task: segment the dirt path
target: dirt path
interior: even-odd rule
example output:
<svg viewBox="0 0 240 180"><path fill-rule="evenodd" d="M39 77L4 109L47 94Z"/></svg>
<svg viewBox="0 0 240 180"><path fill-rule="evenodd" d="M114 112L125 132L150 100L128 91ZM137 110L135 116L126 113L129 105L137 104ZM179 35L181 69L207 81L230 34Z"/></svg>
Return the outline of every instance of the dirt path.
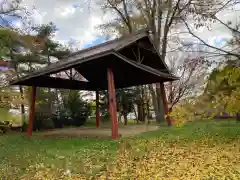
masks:
<svg viewBox="0 0 240 180"><path fill-rule="evenodd" d="M78 128L72 128L58 129L50 131L42 132L38 134L41 135L45 137L63 137L61 138L68 137L81 137L100 138L111 138L111 128L101 128L97 129L93 127L82 127ZM152 125L130 125L132 126L120 127L119 128L119 135L122 136L126 137L127 136L131 136L139 134L144 132L157 130L158 128L158 126Z"/></svg>

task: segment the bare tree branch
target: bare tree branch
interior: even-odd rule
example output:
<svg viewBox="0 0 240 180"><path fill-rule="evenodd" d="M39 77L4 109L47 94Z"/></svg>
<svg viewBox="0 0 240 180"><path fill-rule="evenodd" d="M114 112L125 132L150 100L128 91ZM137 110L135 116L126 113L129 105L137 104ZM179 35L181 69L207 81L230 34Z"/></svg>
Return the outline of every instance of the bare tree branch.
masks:
<svg viewBox="0 0 240 180"><path fill-rule="evenodd" d="M215 16L214 17L215 21L216 20L223 25L229 29L233 32L238 33L240 34L240 31L237 29L235 29L231 27L227 24L225 23Z"/></svg>
<svg viewBox="0 0 240 180"><path fill-rule="evenodd" d="M240 54L238 54L228 51L225 50L211 45L206 42L192 32L189 26L186 21L182 18L181 19L183 23L184 23L190 34L196 38L206 46L210 47L210 48L218 50L222 52L226 53L226 55L229 55L234 56L238 58L240 57Z"/></svg>
<svg viewBox="0 0 240 180"><path fill-rule="evenodd" d="M111 8L115 10L122 19L124 22L128 27L129 29L129 24L128 20L127 20L122 12L113 4L112 4L111 0L107 0L107 1L111 7Z"/></svg>

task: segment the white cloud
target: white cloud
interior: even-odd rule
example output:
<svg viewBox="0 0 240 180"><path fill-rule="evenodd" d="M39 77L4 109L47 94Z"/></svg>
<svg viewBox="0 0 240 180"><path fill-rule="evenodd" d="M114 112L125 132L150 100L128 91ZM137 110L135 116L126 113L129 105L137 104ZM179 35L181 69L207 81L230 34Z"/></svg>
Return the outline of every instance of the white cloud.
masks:
<svg viewBox="0 0 240 180"><path fill-rule="evenodd" d="M89 18L89 22L88 29L83 31L83 33L76 36L70 38L77 40L76 41L76 43L80 49L84 47L83 46L84 44L88 44L92 42L97 39L97 38L100 34L99 33L96 29L97 26L103 23L103 20L100 18L96 16L92 16ZM76 31L81 31L81 28L77 28Z"/></svg>
<svg viewBox="0 0 240 180"><path fill-rule="evenodd" d="M84 1L74 0L43 0L39 1L35 0L24 0L25 4L35 5L37 10L34 14L33 18L37 24L45 23L54 22L59 30L56 35L54 39L58 40L65 44L68 44L69 40L73 39L78 48L82 48L84 44L90 43L96 39L100 34L95 27L103 23L111 20L116 17L115 14L110 12L104 15L96 4L91 4L89 9L89 4ZM231 33L222 26L218 24L214 24L211 31L203 27L198 30L197 35L206 41L212 44L219 38L225 39L231 37ZM225 21L236 18L236 13L232 12L218 14L223 17ZM198 41L192 37L188 34L175 35L187 41ZM183 30L182 26L179 31Z"/></svg>
<svg viewBox="0 0 240 180"><path fill-rule="evenodd" d="M41 12L40 14L40 12L36 10L33 10L32 14L33 13L31 17L32 17L33 21L37 24L41 24L44 23L44 19L47 15L47 12Z"/></svg>
<svg viewBox="0 0 240 180"><path fill-rule="evenodd" d="M23 27L23 23L20 21L17 21L13 22L14 27L19 28L19 29Z"/></svg>
<svg viewBox="0 0 240 180"><path fill-rule="evenodd" d="M72 7L61 7L59 8L55 8L55 10L54 11L57 16L60 15L59 17L64 17L62 18L67 17L74 15L73 14L75 13L76 9Z"/></svg>
<svg viewBox="0 0 240 180"><path fill-rule="evenodd" d="M84 44L88 44L95 40L98 37L99 33L95 28L95 27L103 22L102 13L94 4L90 4L91 8L89 8L88 1L83 1L75 0L57 0L59 1L53 0L43 0L39 1L35 0L24 0L24 3L29 5L29 10L34 5L37 10L32 10L33 14L32 18L36 24L42 24L46 23L53 22L59 30L53 40L61 41L64 45L68 44L70 39L74 39L74 44L76 44L78 49L81 48Z"/></svg>
<svg viewBox="0 0 240 180"><path fill-rule="evenodd" d="M92 25L90 25L92 29L96 26L102 24L103 23L103 19L96 16L92 16L90 19L90 24Z"/></svg>
<svg viewBox="0 0 240 180"><path fill-rule="evenodd" d="M221 47L226 45L228 43L226 42L230 40L232 36L231 35L223 34L224 35L215 36L211 37L210 36L208 41L210 45Z"/></svg>

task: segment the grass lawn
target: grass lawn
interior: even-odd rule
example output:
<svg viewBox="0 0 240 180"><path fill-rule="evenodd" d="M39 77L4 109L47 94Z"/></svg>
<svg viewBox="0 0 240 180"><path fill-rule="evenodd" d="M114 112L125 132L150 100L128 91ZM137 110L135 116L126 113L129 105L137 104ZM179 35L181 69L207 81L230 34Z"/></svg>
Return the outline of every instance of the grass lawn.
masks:
<svg viewBox="0 0 240 180"><path fill-rule="evenodd" d="M82 139L73 138L69 139L52 139L36 137L26 138L24 134L12 134L0 136L0 179L6 180L19 179L24 180L79 179L89 179L94 176L97 179L197 179L240 179L240 124L235 121L224 121L212 121L192 122L180 127L163 127L156 131L144 133L135 137L118 139L119 141Z"/></svg>

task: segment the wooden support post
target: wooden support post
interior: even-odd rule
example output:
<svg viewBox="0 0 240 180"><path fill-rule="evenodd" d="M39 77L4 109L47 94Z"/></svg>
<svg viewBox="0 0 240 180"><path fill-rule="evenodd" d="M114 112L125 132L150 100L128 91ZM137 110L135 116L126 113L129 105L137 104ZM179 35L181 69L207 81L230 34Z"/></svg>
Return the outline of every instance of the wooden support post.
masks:
<svg viewBox="0 0 240 180"><path fill-rule="evenodd" d="M167 99L165 90L164 85L164 84L162 81L160 84L161 93L163 101L164 111L164 113L166 117L168 124L168 126L171 126L172 124L171 119L168 115L169 111Z"/></svg>
<svg viewBox="0 0 240 180"><path fill-rule="evenodd" d="M35 109L36 93L36 87L32 87L31 92L31 102L29 110L29 116L28 123L27 136L32 136L33 123L34 119Z"/></svg>
<svg viewBox="0 0 240 180"><path fill-rule="evenodd" d="M99 103L99 92L97 89L96 94L96 128L99 128L100 126L100 118Z"/></svg>
<svg viewBox="0 0 240 180"><path fill-rule="evenodd" d="M107 73L108 83L108 87L109 103L109 110L110 116L112 123L112 139L116 139L118 136L118 124L117 120L116 103L115 86L114 82L114 78L113 73L111 68L108 68Z"/></svg>

